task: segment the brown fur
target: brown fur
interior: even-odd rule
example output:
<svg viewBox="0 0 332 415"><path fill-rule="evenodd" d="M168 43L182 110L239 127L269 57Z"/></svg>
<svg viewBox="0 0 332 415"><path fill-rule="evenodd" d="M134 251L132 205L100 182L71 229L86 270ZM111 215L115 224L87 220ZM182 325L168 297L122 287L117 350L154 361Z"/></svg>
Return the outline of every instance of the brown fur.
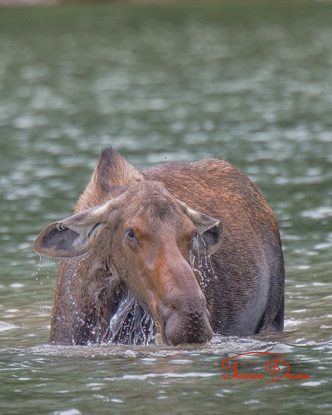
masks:
<svg viewBox="0 0 332 415"><path fill-rule="evenodd" d="M218 160L206 160L190 163L169 163L139 172L110 148L103 151L91 180L76 205L76 212L96 206L116 197L133 184L145 181L159 182L175 197L193 209L203 212L220 220L223 228L222 246L210 257L214 272L207 272L207 282L202 288L210 315L210 323L214 332L227 335L250 335L263 331L279 331L283 330L284 306L284 267L278 225L271 209L258 189L246 176L228 163ZM61 260L57 281L50 340L56 343L84 344L88 342L107 340L110 319L118 307L122 297L126 291L126 282L121 273L116 256L118 247L114 242L108 229L103 229L92 249L80 257ZM150 216L159 216L156 223L164 220L170 224L172 214L178 207L168 208L167 196L164 202L158 195L158 201L150 211ZM131 207L129 200L125 209L135 215L140 206L146 202L146 193L140 198L135 194L136 205ZM180 251L182 256L189 263L186 236L174 252L176 258ZM159 263L160 274L171 273L172 261ZM167 225L162 234L163 238L173 238L173 233L167 233ZM184 262L180 267L186 273ZM153 189L148 196L153 199ZM197 274L198 282L202 284Z"/></svg>
<svg viewBox="0 0 332 415"><path fill-rule="evenodd" d="M274 214L259 190L245 175L226 162L218 160L208 160L191 163L171 163L145 171L144 175L147 180L152 179L161 181L170 192L193 208L198 209L220 219L224 230L223 243L219 251L212 256L212 263L219 278L217 284L208 289L207 297L213 305L212 310L213 330L223 334L236 335L254 334L261 330L272 331L283 329L283 316L284 266L278 227ZM259 325L255 325L255 319L250 319L251 315L263 315Z"/></svg>

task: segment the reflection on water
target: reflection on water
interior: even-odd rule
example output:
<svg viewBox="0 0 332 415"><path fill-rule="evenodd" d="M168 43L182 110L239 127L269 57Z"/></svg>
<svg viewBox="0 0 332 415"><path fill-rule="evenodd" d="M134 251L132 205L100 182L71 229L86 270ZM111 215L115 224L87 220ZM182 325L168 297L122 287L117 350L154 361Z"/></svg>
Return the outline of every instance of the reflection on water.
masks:
<svg viewBox="0 0 332 415"><path fill-rule="evenodd" d="M73 8L0 10L0 299L0 341L1 413L51 414L148 413L157 408L162 414L179 408L183 414L216 413L227 407L228 413L259 412L271 408L277 413L294 413L304 402L307 413L331 413L330 382L331 378L332 285L331 281L332 213L331 92L332 84L332 6L316 3L299 7L285 4L255 5L180 8ZM32 240L47 223L68 216L88 180L100 149L110 143L139 168L167 160L192 160L209 157L225 158L245 171L263 191L278 216L284 247L287 274L285 334L247 339L215 337L209 345L170 348L165 346L118 346L58 347L47 345L56 263L36 257L32 250ZM249 350L283 352L298 372L311 373L310 380L281 382L272 385L222 380L220 364L223 357Z"/></svg>

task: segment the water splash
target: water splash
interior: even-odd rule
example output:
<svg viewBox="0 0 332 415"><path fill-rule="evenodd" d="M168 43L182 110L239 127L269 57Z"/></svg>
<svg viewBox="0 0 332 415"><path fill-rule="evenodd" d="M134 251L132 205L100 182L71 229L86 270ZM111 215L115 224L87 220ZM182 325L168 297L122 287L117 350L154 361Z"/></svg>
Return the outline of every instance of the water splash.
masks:
<svg viewBox="0 0 332 415"><path fill-rule="evenodd" d="M108 343L117 344L125 343L135 345L146 345L154 343L156 331L156 327L153 318L143 310L129 291L120 304L117 312L113 316L110 321L109 328L109 338Z"/></svg>

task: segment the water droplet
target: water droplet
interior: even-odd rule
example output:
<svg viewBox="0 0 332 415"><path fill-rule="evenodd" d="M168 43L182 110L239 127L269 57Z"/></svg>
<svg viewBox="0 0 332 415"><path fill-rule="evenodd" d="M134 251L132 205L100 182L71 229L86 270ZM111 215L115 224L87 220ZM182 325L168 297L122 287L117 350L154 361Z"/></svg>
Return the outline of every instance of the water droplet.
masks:
<svg viewBox="0 0 332 415"><path fill-rule="evenodd" d="M217 280L217 275L215 272L210 258L205 240L199 235L195 236L199 239L199 243L196 245L204 249L199 249L197 254L194 254L194 252L190 251L189 256L190 263L193 270L198 277L200 286L204 293L212 282L211 277L215 280Z"/></svg>
<svg viewBox="0 0 332 415"><path fill-rule="evenodd" d="M154 321L151 316L144 311L139 305L131 293L128 292L127 294L121 302L117 312L113 316L110 321L109 328L110 333L108 342L115 344L124 343L137 345L138 344L143 344L145 345L153 343L156 330Z"/></svg>

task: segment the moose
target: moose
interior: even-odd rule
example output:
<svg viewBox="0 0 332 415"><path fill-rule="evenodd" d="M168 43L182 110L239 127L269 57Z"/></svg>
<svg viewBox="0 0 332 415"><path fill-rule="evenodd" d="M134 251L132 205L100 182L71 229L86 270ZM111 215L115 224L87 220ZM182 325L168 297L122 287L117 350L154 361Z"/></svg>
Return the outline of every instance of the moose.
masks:
<svg viewBox="0 0 332 415"><path fill-rule="evenodd" d="M139 171L111 147L102 151L90 181L77 202L73 215L48 225L34 241L34 250L40 255L60 258L51 325L50 342L57 344L87 344L105 342L147 344L158 338L169 346L187 343L203 343L209 341L214 333L231 336L247 336L262 333L283 331L284 313L284 263L279 231L275 216L262 194L247 176L227 162L215 159L192 162L169 162Z"/></svg>

